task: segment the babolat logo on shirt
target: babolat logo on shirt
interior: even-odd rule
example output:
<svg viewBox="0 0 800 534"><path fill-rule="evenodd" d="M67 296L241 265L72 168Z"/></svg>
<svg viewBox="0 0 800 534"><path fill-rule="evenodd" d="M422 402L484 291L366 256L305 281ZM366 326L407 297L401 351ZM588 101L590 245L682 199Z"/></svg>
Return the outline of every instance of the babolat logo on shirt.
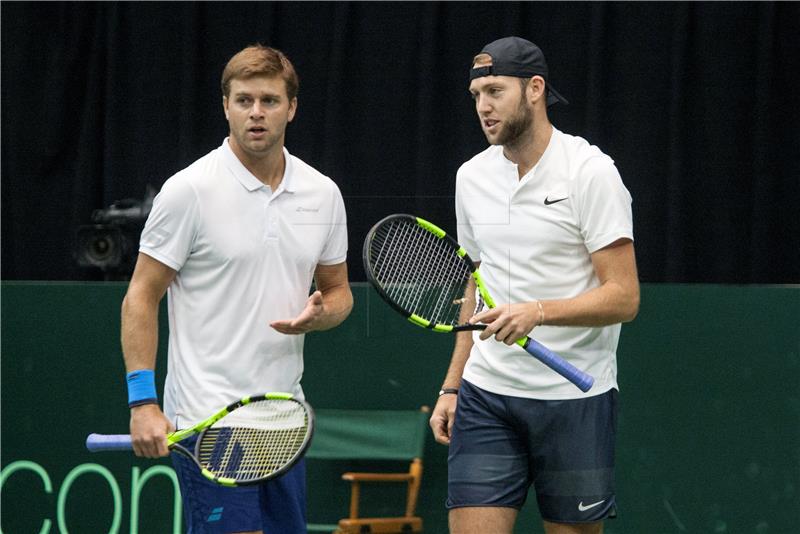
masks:
<svg viewBox="0 0 800 534"><path fill-rule="evenodd" d="M207 522L213 522L218 521L222 518L223 507L219 507L213 509L207 520Z"/></svg>

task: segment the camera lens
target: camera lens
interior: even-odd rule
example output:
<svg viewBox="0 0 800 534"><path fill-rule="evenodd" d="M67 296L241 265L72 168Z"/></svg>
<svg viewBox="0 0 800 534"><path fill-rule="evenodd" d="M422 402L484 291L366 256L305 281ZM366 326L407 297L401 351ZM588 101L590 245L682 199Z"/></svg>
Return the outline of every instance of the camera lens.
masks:
<svg viewBox="0 0 800 534"><path fill-rule="evenodd" d="M89 255L96 260L102 260L106 259L114 253L114 243L107 234L96 237L89 245Z"/></svg>

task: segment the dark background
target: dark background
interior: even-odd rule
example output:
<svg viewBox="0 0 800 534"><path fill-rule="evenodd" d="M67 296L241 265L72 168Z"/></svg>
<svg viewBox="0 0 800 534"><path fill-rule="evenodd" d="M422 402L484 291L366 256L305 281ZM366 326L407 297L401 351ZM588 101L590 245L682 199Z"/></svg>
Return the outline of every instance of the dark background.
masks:
<svg viewBox="0 0 800 534"><path fill-rule="evenodd" d="M333 178L343 191L349 219L351 280L364 280L359 251L368 228L385 214L401 211L415 213L454 231L453 191L456 168L486 145L467 92L467 74L471 58L489 41L514 33L540 44L549 61L552 83L572 104L551 107L551 121L562 131L582 136L613 157L634 200L634 228L640 277L644 282L800 283L800 37L800 5L792 3L562 3L442 2L52 3L2 2L2 279L65 280L102 279L102 273L78 267L73 257L76 228L89 222L93 211L124 198L143 198L148 183L158 189L169 176L221 144L228 131L221 108L220 75L227 60L243 47L256 41L282 49L293 60L301 79L298 114L287 135L288 150Z"/></svg>

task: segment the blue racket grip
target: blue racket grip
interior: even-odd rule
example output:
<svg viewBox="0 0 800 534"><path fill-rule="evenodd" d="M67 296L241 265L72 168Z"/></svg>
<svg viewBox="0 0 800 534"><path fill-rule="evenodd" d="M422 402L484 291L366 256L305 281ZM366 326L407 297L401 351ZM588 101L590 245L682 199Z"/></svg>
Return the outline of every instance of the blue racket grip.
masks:
<svg viewBox="0 0 800 534"><path fill-rule="evenodd" d="M129 434L123 435L106 435L93 433L88 436L86 440L86 447L90 452L111 451L128 451L132 450L131 436Z"/></svg>
<svg viewBox="0 0 800 534"><path fill-rule="evenodd" d="M594 382L594 378L586 373L578 369L543 345L532 339L526 337L524 343L520 344L527 352L578 387L581 391L586 392L591 388Z"/></svg>

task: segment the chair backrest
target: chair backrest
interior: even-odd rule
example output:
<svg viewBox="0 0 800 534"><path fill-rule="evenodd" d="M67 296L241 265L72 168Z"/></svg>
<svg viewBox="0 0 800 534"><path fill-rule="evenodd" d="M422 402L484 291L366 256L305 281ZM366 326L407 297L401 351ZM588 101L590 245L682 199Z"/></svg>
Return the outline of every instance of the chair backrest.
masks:
<svg viewBox="0 0 800 534"><path fill-rule="evenodd" d="M361 410L339 409L315 409L315 429L311 445L307 454L308 458L329 459L404 460L409 460L422 457L427 433L427 422L429 418L427 407L417 410Z"/></svg>

